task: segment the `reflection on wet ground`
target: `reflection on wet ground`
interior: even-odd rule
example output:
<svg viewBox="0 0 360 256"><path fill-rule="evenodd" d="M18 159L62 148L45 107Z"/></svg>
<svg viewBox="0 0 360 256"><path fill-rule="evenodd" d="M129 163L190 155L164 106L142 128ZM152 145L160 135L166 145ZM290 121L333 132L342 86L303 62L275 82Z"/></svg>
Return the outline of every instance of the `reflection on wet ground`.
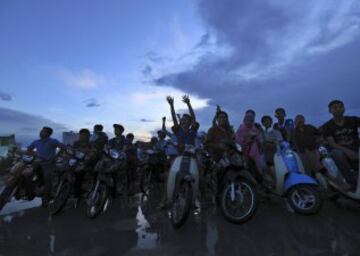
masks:
<svg viewBox="0 0 360 256"><path fill-rule="evenodd" d="M167 212L155 209L161 198L160 191L150 199L137 195L131 198L121 197L116 200L109 210L94 220L87 219L83 208L74 209L70 203L61 215L54 217L49 217L46 210L33 204L29 204L29 209L25 209L24 204L12 202L0 217L0 255L182 255L359 255L360 245L360 210L359 205L344 201L338 204L326 201L321 212L315 216L302 216L289 212L281 201L275 198L264 198L255 217L251 221L240 226L226 222L212 204L203 204L201 215L193 215L181 229L177 230L173 229L167 218Z"/></svg>

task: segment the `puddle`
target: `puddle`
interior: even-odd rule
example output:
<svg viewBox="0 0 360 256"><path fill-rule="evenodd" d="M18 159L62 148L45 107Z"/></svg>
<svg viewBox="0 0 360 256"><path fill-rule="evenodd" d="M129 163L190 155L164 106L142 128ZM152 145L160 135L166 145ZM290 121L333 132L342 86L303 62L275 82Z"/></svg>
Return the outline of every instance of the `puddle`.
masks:
<svg viewBox="0 0 360 256"><path fill-rule="evenodd" d="M137 248L140 249L152 249L156 247L159 236L157 233L151 233L147 232L147 230L150 226L149 222L146 219L144 215L140 206L138 206L138 214L137 212L136 218L138 226L136 230L137 236L138 234Z"/></svg>
<svg viewBox="0 0 360 256"><path fill-rule="evenodd" d="M54 253L55 251L55 235L50 235L49 238L50 238L49 245L49 249L50 253Z"/></svg>
<svg viewBox="0 0 360 256"><path fill-rule="evenodd" d="M42 200L41 202L41 198L35 198L35 199L31 201L21 200L14 200L10 202L4 207L0 213L0 216L6 215L22 211L24 210L33 208L41 206Z"/></svg>
<svg viewBox="0 0 360 256"><path fill-rule="evenodd" d="M215 249L217 242L219 237L217 227L216 225L212 223L208 223L207 226L206 245L207 245L208 253L209 256L213 256L216 254Z"/></svg>

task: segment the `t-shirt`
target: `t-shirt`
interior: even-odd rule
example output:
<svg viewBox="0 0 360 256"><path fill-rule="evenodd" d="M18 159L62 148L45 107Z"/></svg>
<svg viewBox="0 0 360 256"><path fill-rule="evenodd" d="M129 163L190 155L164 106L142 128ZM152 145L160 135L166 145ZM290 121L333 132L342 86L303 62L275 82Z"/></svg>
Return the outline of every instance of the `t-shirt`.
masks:
<svg viewBox="0 0 360 256"><path fill-rule="evenodd" d="M213 154L219 157L222 153L222 148L218 145L223 143L227 144L231 144L235 142L235 138L233 130L228 130L222 129L216 125L216 126L211 127L208 131L206 143L206 148Z"/></svg>
<svg viewBox="0 0 360 256"><path fill-rule="evenodd" d="M271 142L277 144L284 140L283 139L281 132L277 130L272 128L267 128L269 129L264 129L262 133L262 138L264 142Z"/></svg>
<svg viewBox="0 0 360 256"><path fill-rule="evenodd" d="M74 149L77 149L83 151L89 150L91 147L91 145L89 141L88 143L86 142L76 141L73 146Z"/></svg>
<svg viewBox="0 0 360 256"><path fill-rule="evenodd" d="M311 151L315 150L317 145L316 142L316 137L320 135L320 132L314 126L310 125L305 125L303 131L300 130L300 128L296 127L294 131L293 138L293 142L297 150L302 153L307 149Z"/></svg>
<svg viewBox="0 0 360 256"><path fill-rule="evenodd" d="M109 140L109 145L111 149L114 149L118 151L122 151L124 146L126 142L125 136L124 138L123 134L119 139L117 138L116 137Z"/></svg>
<svg viewBox="0 0 360 256"><path fill-rule="evenodd" d="M340 126L332 119L325 123L322 127L322 131L325 137L333 137L336 143L342 146L344 146L353 149L359 147L358 129L360 122L360 121L359 117L354 117L346 116L348 117L344 117L344 122L342 126Z"/></svg>
<svg viewBox="0 0 360 256"><path fill-rule="evenodd" d="M284 139L285 140L289 140L289 136L290 137L293 130L294 129L293 124L294 123L292 119L286 119L283 124L278 123L278 122L273 125L273 128L281 132L282 136Z"/></svg>
<svg viewBox="0 0 360 256"><path fill-rule="evenodd" d="M196 146L195 145L195 141L197 136L197 132L199 127L199 125L197 122L196 124L192 126L186 131L180 126L173 126L172 128L174 134L175 134L178 143L183 145L187 144Z"/></svg>
<svg viewBox="0 0 360 256"><path fill-rule="evenodd" d="M92 137L91 140L91 142L94 147L97 151L102 151L104 147L108 142L108 138L106 134L107 133L101 132L95 132Z"/></svg>
<svg viewBox="0 0 360 256"><path fill-rule="evenodd" d="M36 149L36 153L38 158L45 161L52 161L55 157L57 148L65 149L67 147L66 146L58 141L58 140L50 138L45 138L47 139L40 139L33 142L32 142L28 148L29 151Z"/></svg>

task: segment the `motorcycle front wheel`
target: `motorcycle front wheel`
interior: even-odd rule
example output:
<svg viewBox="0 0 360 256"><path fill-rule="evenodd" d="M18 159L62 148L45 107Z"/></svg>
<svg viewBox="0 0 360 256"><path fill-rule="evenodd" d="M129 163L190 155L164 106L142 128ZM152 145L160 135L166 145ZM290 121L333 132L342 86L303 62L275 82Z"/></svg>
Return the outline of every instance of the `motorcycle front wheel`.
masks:
<svg viewBox="0 0 360 256"><path fill-rule="evenodd" d="M287 194L287 197L290 205L293 210L297 213L305 215L311 215L316 213L320 210L321 206L321 201L320 194L317 188L312 185L304 184L300 184L291 188Z"/></svg>
<svg viewBox="0 0 360 256"><path fill-rule="evenodd" d="M171 208L171 222L174 228L179 228L184 224L187 219L189 215L192 203L193 195L192 186L191 182L185 182L185 181L178 184L180 185L175 188L174 195L174 199Z"/></svg>
<svg viewBox="0 0 360 256"><path fill-rule="evenodd" d="M109 189L107 185L101 182L98 187L96 191L92 191L89 195L87 200L87 204L86 215L90 218L96 218L102 211L104 207L104 205L108 198L110 193Z"/></svg>
<svg viewBox="0 0 360 256"><path fill-rule="evenodd" d="M63 209L66 204L71 193L72 183L66 178L62 178L60 181L58 186L56 192L54 199L51 201L50 208L50 215L55 215L59 213Z"/></svg>
<svg viewBox="0 0 360 256"><path fill-rule="evenodd" d="M241 224L251 219L255 215L257 208L257 195L254 187L250 183L245 180L237 180L226 184L221 191L220 201L221 205L221 210L225 218L232 223Z"/></svg>

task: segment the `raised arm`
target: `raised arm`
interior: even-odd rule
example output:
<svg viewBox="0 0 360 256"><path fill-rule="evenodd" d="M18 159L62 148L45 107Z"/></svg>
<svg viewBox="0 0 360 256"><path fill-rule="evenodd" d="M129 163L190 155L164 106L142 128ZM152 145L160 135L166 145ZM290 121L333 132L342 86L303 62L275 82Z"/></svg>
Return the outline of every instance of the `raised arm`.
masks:
<svg viewBox="0 0 360 256"><path fill-rule="evenodd" d="M179 125L178 122L175 111L174 106L174 98L173 98L169 96L168 95L167 100L170 106L172 118L173 120L174 126L178 126Z"/></svg>
<svg viewBox="0 0 360 256"><path fill-rule="evenodd" d="M189 96L188 95L184 95L183 97L183 101L186 105L187 104L189 111L190 114L192 119L192 123L195 124L196 122L196 118L195 113L191 105Z"/></svg>

